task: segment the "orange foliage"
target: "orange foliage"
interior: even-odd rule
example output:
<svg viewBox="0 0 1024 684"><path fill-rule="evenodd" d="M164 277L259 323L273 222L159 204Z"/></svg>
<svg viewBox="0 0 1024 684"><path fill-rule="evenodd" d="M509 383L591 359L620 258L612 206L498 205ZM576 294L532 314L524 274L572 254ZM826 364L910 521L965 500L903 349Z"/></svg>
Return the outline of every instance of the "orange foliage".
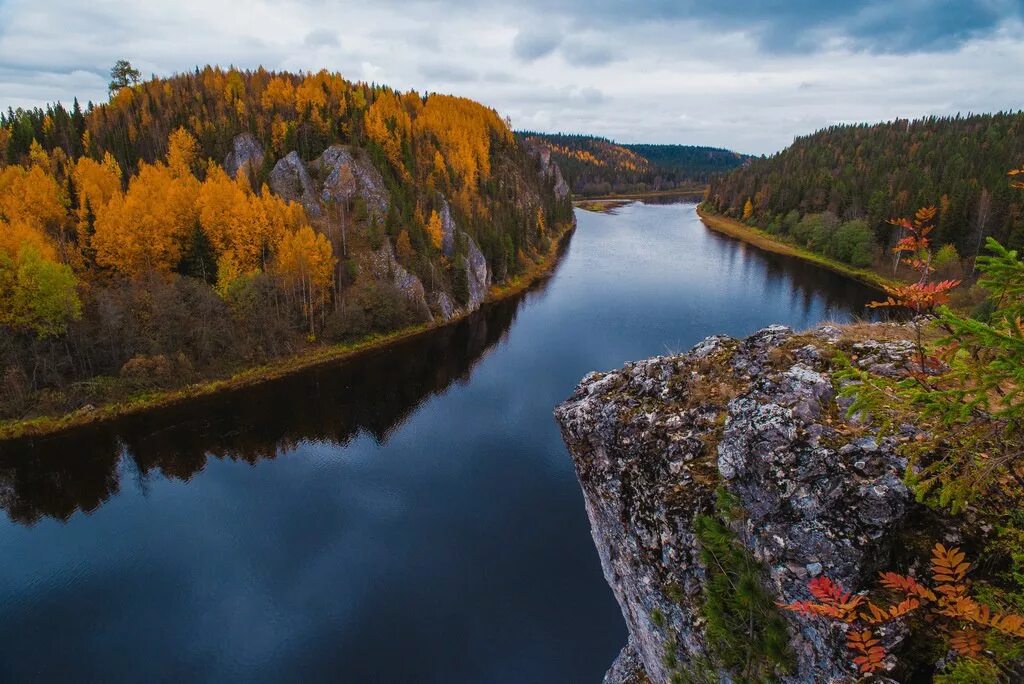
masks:
<svg viewBox="0 0 1024 684"><path fill-rule="evenodd" d="M9 223L0 218L0 252L4 252L13 259L22 246L29 245L35 248L41 256L50 261L57 261L57 254L52 241L48 239L44 233L36 227L19 219Z"/></svg>
<svg viewBox="0 0 1024 684"><path fill-rule="evenodd" d="M305 213L301 205L287 202L278 196L271 194L265 185L260 195L253 194L245 177L240 175L238 180L232 179L218 165L212 164L198 194L199 223L221 261L226 260L223 270L232 277L264 268L269 255L286 235L307 224Z"/></svg>
<svg viewBox="0 0 1024 684"><path fill-rule="evenodd" d="M443 228L441 219L437 211L433 210L426 225L426 231L431 243L436 249L440 249L443 241Z"/></svg>
<svg viewBox="0 0 1024 684"><path fill-rule="evenodd" d="M267 84L263 92L261 100L262 105L265 110L271 111L288 108L292 105L295 99L295 90L290 80L280 76L274 76Z"/></svg>
<svg viewBox="0 0 1024 684"><path fill-rule="evenodd" d="M848 633L847 645L860 672L866 674L883 668L886 651L870 629L858 628L858 624L879 625L912 615L922 607L930 609L926 620L929 624L939 618L952 620L950 644L961 656L976 657L982 653L982 633L977 628L990 628L1011 636L1024 637L1024 617L1014 614L992 612L990 607L969 597L966 577L971 565L959 549L937 544L932 549L931 568L932 589L910 577L891 572L881 572L880 583L884 589L896 593L901 599L891 606L879 606L862 595L852 595L827 577L814 578L807 587L816 601L798 601L779 607L811 617L823 617L851 624L852 628ZM857 610L861 606L866 606L866 610Z"/></svg>
<svg viewBox="0 0 1024 684"><path fill-rule="evenodd" d="M884 648L870 630L850 630L847 635L847 648L855 654L853 661L858 667L859 671L866 674L883 669L886 652Z"/></svg>
<svg viewBox="0 0 1024 684"><path fill-rule="evenodd" d="M1015 177L1020 176L1024 176L1024 167L1012 170L1007 174L1013 178L1010 184L1012 188L1024 189L1024 180L1019 180ZM0 149L2 149L1 145Z"/></svg>
<svg viewBox="0 0 1024 684"><path fill-rule="evenodd" d="M141 163L138 175L131 180L128 190L123 196L119 193L104 207L98 211L93 242L98 264L128 275L136 275L149 270L169 271L177 265L180 259L183 245L196 226L198 218L196 202L200 183L192 176L179 176L164 164L149 164Z"/></svg>
<svg viewBox="0 0 1024 684"><path fill-rule="evenodd" d="M910 254L901 260L919 273L919 280L909 285L884 287L889 297L883 301L869 303L870 307L902 307L909 308L917 314L931 314L937 306L949 302L949 292L960 284L960 280L947 280L939 282L930 282L929 278L934 269L931 265L932 258L929 235L934 227L934 221L937 211L934 206L919 208L913 219L891 219L890 223L904 229L908 234L899 240L892 252L898 254Z"/></svg>
<svg viewBox="0 0 1024 684"><path fill-rule="evenodd" d="M409 138L412 128L412 121L400 99L394 92L385 90L380 93L367 110L365 116L365 127L368 137L380 145L390 163L398 170L404 171L402 160L402 143Z"/></svg>
<svg viewBox="0 0 1024 684"><path fill-rule="evenodd" d="M476 188L477 182L490 178L490 143L492 134L510 142L513 134L496 112L468 99L445 95L430 95L414 123L416 133L426 133L436 136L442 153L449 164L468 186Z"/></svg>
<svg viewBox="0 0 1024 684"><path fill-rule="evenodd" d="M330 243L323 234L316 232L306 224L295 232L285 236L279 247L276 262L276 271L283 281L299 299L304 315L308 321L310 337L314 336L316 308L323 309L333 281L333 275L337 260L334 256Z"/></svg>
<svg viewBox="0 0 1024 684"><path fill-rule="evenodd" d="M167 165L173 174L180 178L191 176L199 155L199 149L197 141L185 128L179 128L170 134L168 140Z"/></svg>
<svg viewBox="0 0 1024 684"><path fill-rule="evenodd" d="M60 192L55 179L43 168L36 166L26 169L20 166L14 165L0 170L0 218L10 223L22 222L40 229L58 233L66 218L66 209L60 197Z"/></svg>
<svg viewBox="0 0 1024 684"><path fill-rule="evenodd" d="M91 210L94 219L98 209L106 206L114 196L121 193L121 170L109 151L101 163L87 157L81 157L74 166L72 176L79 203L77 210L78 232L80 246L88 246L90 239L85 230Z"/></svg>

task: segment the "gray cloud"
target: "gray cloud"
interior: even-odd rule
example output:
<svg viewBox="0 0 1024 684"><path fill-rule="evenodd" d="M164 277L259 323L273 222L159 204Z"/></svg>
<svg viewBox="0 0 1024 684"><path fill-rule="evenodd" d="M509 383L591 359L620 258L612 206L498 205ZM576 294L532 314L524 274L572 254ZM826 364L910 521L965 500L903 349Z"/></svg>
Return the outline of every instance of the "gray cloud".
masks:
<svg viewBox="0 0 1024 684"><path fill-rule="evenodd" d="M559 34L547 31L531 31L519 30L513 42L513 51L518 58L525 61L533 61L546 56L554 52L561 42L562 38Z"/></svg>
<svg viewBox="0 0 1024 684"><path fill-rule="evenodd" d="M328 47L337 47L339 44L339 39L337 33L333 31L325 29L318 29L307 33L303 41L305 45L313 47L325 46Z"/></svg>
<svg viewBox="0 0 1024 684"><path fill-rule="evenodd" d="M605 43L597 43L586 41L570 41L562 47L561 52L569 63L576 66L591 67L603 66L615 61L618 57L614 51Z"/></svg>
<svg viewBox="0 0 1024 684"><path fill-rule="evenodd" d="M844 42L854 49L885 53L953 50L972 38L991 34L1005 20L1024 18L1024 5L1018 0L789 0L783 2L765 2L761 0L734 0L714 3L703 0L649 0L642 2L622 0L523 0L542 12L545 8L577 18L581 24L606 26L652 22L698 22L711 29L742 31L756 37L762 49L779 53L815 51L832 42Z"/></svg>
<svg viewBox="0 0 1024 684"><path fill-rule="evenodd" d="M1019 0L852 0L843 4L792 0L768 10L753 0L714 4L692 0L615 1L611 0L521 0L515 4L469 0L386 0L341 6L321 0L221 0L154 0L144 3L82 3L78 0L0 0L0 108L43 105L54 100L105 100L108 67L118 58L128 58L146 74L168 75L208 63L253 68L339 71L344 75L406 89L453 92L491 105L521 128L595 133L628 142L669 142L716 145L754 153L777 151L796 136L833 123L1018 108L1024 87L1024 27Z"/></svg>
<svg viewBox="0 0 1024 684"><path fill-rule="evenodd" d="M453 64L426 64L420 67L420 74L427 80L438 83L464 83L479 80L479 75L470 69Z"/></svg>

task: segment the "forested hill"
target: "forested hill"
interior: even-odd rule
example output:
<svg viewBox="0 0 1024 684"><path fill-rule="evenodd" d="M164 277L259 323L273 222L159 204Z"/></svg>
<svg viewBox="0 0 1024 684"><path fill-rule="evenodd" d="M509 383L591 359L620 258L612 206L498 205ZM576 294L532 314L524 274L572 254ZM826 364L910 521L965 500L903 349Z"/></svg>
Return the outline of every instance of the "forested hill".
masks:
<svg viewBox="0 0 1024 684"><path fill-rule="evenodd" d="M144 83L125 61L114 68L110 102L94 105L10 111L0 117L0 418L63 409L133 391L209 377L326 342L346 342L432 320L444 320L479 305L490 286L514 278L543 256L573 216L567 189L550 161L523 147L497 112L467 99L351 82L334 73L297 74L205 68ZM81 382L99 376L111 382ZM101 389L107 396L82 396Z"/></svg>
<svg viewBox="0 0 1024 684"><path fill-rule="evenodd" d="M938 244L952 244L962 257L973 257L988 235L1011 247L1024 247L1024 200L1009 185L1006 172L1020 167L1024 161L1024 112L894 121L880 124L835 126L795 140L791 146L772 157L757 159L728 175L712 180L707 202L712 209L791 237L801 219L821 214L825 224L837 225L840 221L863 221L876 238L876 248L888 246L895 238L895 230L886 222L889 218L911 216L918 207L934 205L939 209L934 236ZM805 235L796 236L800 242L815 241L810 225ZM825 249L828 238L819 231L816 248Z"/></svg>
<svg viewBox="0 0 1024 684"><path fill-rule="evenodd" d="M620 144L604 138L582 135L521 132L517 134L528 143L545 147L551 151L552 159L558 163L574 193L587 196L667 190L705 184L712 176L740 167L750 157L719 148L679 145Z"/></svg>

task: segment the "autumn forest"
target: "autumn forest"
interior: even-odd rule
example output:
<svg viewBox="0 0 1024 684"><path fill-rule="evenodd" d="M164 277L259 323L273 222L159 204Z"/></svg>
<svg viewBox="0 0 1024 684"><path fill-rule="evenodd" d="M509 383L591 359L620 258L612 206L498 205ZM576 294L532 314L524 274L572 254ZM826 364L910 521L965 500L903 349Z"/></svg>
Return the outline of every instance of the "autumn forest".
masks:
<svg viewBox="0 0 1024 684"><path fill-rule="evenodd" d="M122 398L140 390L173 387L327 344L354 342L410 326L450 318L479 305L489 287L511 281L545 256L573 219L567 193L555 191L559 179L547 161L519 142L496 112L463 98L408 92L348 81L334 73L290 74L205 67L192 72L143 82L125 61L114 68L109 103L12 110L0 116L0 327L12 333L0 336L0 419L52 412Z"/></svg>

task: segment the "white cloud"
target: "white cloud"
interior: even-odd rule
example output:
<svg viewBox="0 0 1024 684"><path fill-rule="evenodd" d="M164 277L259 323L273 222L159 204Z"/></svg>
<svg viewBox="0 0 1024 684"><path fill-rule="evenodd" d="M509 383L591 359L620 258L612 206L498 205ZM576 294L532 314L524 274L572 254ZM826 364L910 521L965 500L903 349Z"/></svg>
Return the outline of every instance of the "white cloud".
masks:
<svg viewBox="0 0 1024 684"><path fill-rule="evenodd" d="M765 28L764 20L743 22L668 10L610 14L611 1L602 3L596 16L567 0L546 11L539 2L489 4L471 0L427 0L397 4L388 2L336 4L318 0L212 2L208 0L153 1L144 3L0 0L0 106L36 106L52 100L103 100L106 96L106 71L116 58L128 58L147 75L185 71L206 63L278 69L337 70L349 77L405 88L453 92L480 100L510 117L516 127L599 134L628 142L669 142L716 145L754 153L775 152L797 136L839 121L865 121L1017 108L1024 88L1024 29L1011 14L997 29L958 35L944 51L884 50L869 47L864 33L823 33L820 21L800 35L820 37L814 48L779 45L780 27ZM875 10L870 7L853 15L859 28ZM941 35L942 26L932 27L929 34Z"/></svg>

